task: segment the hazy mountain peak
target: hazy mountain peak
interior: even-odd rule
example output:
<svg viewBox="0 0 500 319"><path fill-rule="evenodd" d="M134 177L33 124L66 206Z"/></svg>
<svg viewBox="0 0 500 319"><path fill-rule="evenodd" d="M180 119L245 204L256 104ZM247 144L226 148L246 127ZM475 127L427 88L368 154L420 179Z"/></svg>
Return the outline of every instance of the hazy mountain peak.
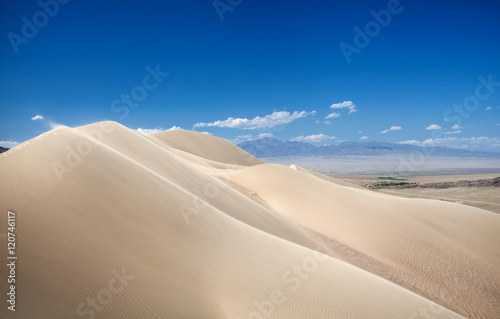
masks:
<svg viewBox="0 0 500 319"><path fill-rule="evenodd" d="M256 157L263 157L304 156L347 156L351 155L362 156L369 156L399 154L409 154L413 152L422 152L431 156L468 157L500 157L500 154L481 151L472 151L461 149L455 149L439 146L426 148L413 145L374 141L366 142L362 142L348 141L335 145L316 146L308 143L301 142L283 141L272 138L264 138L256 140L249 141L239 144L238 146Z"/></svg>

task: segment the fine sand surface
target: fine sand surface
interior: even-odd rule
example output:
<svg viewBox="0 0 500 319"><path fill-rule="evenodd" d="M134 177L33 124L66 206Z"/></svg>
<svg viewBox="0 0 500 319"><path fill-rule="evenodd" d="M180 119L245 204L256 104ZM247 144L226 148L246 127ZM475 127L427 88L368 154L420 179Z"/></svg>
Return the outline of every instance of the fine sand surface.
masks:
<svg viewBox="0 0 500 319"><path fill-rule="evenodd" d="M478 187L452 187L454 188L442 189L381 189L377 191L410 198L422 198L443 200L467 205L484 209L496 213L500 213L500 189L497 187L484 187L486 188Z"/></svg>
<svg viewBox="0 0 500 319"><path fill-rule="evenodd" d="M16 213L16 312L9 311L5 300L0 308L0 318L219 318L235 319L276 318L290 319L297 318L499 318L500 311L500 215L459 204L429 200L402 198L374 192L294 166L266 164L223 139L187 131L164 132L144 135L113 122L102 122L79 128L59 127L0 155L0 237L2 246L6 246L8 209ZM1 290L6 298L8 267L0 267ZM2 259L6 260L6 249L2 248Z"/></svg>

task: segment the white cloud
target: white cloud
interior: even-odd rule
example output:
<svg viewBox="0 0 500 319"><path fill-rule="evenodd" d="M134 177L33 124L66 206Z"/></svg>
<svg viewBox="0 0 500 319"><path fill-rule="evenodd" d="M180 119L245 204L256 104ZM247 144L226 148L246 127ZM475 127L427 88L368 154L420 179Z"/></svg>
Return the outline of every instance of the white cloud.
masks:
<svg viewBox="0 0 500 319"><path fill-rule="evenodd" d="M423 141L422 140L422 145L429 145L429 146L433 145L435 146L442 145L442 146L451 144L452 143L458 142L460 140L456 137L448 137L446 138L434 138L436 139L430 138Z"/></svg>
<svg viewBox="0 0 500 319"><path fill-rule="evenodd" d="M18 143L20 142L12 141L0 141L0 146L6 148L12 148L20 144Z"/></svg>
<svg viewBox="0 0 500 319"><path fill-rule="evenodd" d="M442 127L436 124L433 124L429 125L427 128L426 126L426 130L437 130L442 129Z"/></svg>
<svg viewBox="0 0 500 319"><path fill-rule="evenodd" d="M51 128L51 129L55 129L59 127L63 126L65 125L53 122L50 122L49 125Z"/></svg>
<svg viewBox="0 0 500 319"><path fill-rule="evenodd" d="M448 131L443 134L445 134L449 135L450 134L457 134L461 133L461 130L457 130L455 131Z"/></svg>
<svg viewBox="0 0 500 319"><path fill-rule="evenodd" d="M177 126L173 126L172 128L166 129L159 127L152 129L148 129L138 128L137 131L142 134L149 134L166 131L181 130L182 130L182 128Z"/></svg>
<svg viewBox="0 0 500 319"><path fill-rule="evenodd" d="M402 130L402 127L400 126L392 126L388 129L384 130L378 133L383 134L384 134L391 131Z"/></svg>
<svg viewBox="0 0 500 319"><path fill-rule="evenodd" d="M35 121L38 120L42 120L45 118L41 115L37 115L33 117L30 119Z"/></svg>
<svg viewBox="0 0 500 319"><path fill-rule="evenodd" d="M349 109L349 114L355 112L357 112L356 105L351 101L345 101L341 103L336 103L331 105L330 108L333 109L341 109L345 108Z"/></svg>
<svg viewBox="0 0 500 319"><path fill-rule="evenodd" d="M339 113L333 112L335 113L331 113L324 118L326 119L337 118L341 116L341 114Z"/></svg>
<svg viewBox="0 0 500 319"><path fill-rule="evenodd" d="M247 134L245 135L240 135L235 138L231 139L229 139L227 140L233 144L237 145L247 141L255 140L255 139L252 134Z"/></svg>
<svg viewBox="0 0 500 319"><path fill-rule="evenodd" d="M316 111L309 112L303 111L300 112L296 111L292 113L284 111L279 111L262 117L258 116L252 119L242 118L235 118L231 117L225 120L219 120L214 122L208 123L200 122L195 124L194 127L220 127L227 128L250 129L255 129L270 128L281 125L287 124L301 118L316 114Z"/></svg>
<svg viewBox="0 0 500 319"><path fill-rule="evenodd" d="M500 143L500 138L495 137L491 138L484 136L479 137L461 138L456 137L432 138L427 139L423 141L412 140L399 142L399 144L408 144L422 146L444 146L452 148L456 148L475 149L477 148L490 149L495 147L495 145Z"/></svg>
<svg viewBox="0 0 500 319"><path fill-rule="evenodd" d="M493 108L490 106L485 109L487 110L491 110Z"/></svg>
<svg viewBox="0 0 500 319"><path fill-rule="evenodd" d="M362 134L364 132L362 131L358 131L358 134Z"/></svg>
<svg viewBox="0 0 500 319"><path fill-rule="evenodd" d="M177 126L174 126L166 130L168 131L179 130L184 130L182 128Z"/></svg>
<svg viewBox="0 0 500 319"><path fill-rule="evenodd" d="M324 124L329 125L333 122L330 121L323 121Z"/></svg>
<svg viewBox="0 0 500 319"><path fill-rule="evenodd" d="M262 133L258 135L259 140L261 138L272 138L273 136L273 134L271 133Z"/></svg>
<svg viewBox="0 0 500 319"><path fill-rule="evenodd" d="M460 126L456 124L457 125L452 126L452 129L455 130L463 129L464 128Z"/></svg>
<svg viewBox="0 0 500 319"><path fill-rule="evenodd" d="M207 131L199 132L202 134L208 135L212 136L213 134Z"/></svg>
<svg viewBox="0 0 500 319"><path fill-rule="evenodd" d="M419 141L415 140L409 140L405 141L402 141L397 144L401 144L416 145L420 146L423 144Z"/></svg>
<svg viewBox="0 0 500 319"><path fill-rule="evenodd" d="M235 138L231 139L228 139L228 141L236 145L240 144L247 141L250 141L263 138L270 138L274 136L272 133L261 133L255 137L251 134L239 135Z"/></svg>
<svg viewBox="0 0 500 319"><path fill-rule="evenodd" d="M368 138L368 136L363 136L359 138L362 140L367 140Z"/></svg>
<svg viewBox="0 0 500 319"><path fill-rule="evenodd" d="M245 135L239 135L238 138L248 140L253 139L253 136L251 134L247 134Z"/></svg>
<svg viewBox="0 0 500 319"><path fill-rule="evenodd" d="M302 142L315 143L322 142L328 140L334 139L337 137L333 136L329 136L324 134L317 134L313 135L305 136L300 136L290 139L290 141Z"/></svg>

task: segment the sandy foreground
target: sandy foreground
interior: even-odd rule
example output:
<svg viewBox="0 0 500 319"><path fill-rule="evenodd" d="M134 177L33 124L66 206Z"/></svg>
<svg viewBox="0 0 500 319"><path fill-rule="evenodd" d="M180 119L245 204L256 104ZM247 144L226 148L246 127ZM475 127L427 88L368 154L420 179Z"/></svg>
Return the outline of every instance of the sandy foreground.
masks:
<svg viewBox="0 0 500 319"><path fill-rule="evenodd" d="M15 312L7 309L9 266L0 267L0 285L4 300L0 307L0 318L224 318L239 319L274 318L500 318L500 215L469 206L433 200L403 198L362 189L346 182L294 166L267 164L220 138L187 131L173 131L144 135L113 122L102 122L79 128L59 127L0 155L0 238L3 263L7 264L8 210L16 214Z"/></svg>

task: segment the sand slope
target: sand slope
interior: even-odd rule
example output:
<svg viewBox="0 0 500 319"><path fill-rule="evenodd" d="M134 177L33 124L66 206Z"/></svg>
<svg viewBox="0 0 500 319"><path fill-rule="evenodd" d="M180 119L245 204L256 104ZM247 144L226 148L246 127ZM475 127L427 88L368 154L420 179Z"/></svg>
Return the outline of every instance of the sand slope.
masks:
<svg viewBox="0 0 500 319"><path fill-rule="evenodd" d="M304 172L281 166L265 164L222 139L186 131L164 132L145 136L111 121L75 129L61 127L33 139L0 156L0 238L5 246L7 209L17 214L17 304L15 313L8 311L5 304L0 309L1 318L325 318L462 318L458 313L477 318L492 318L499 315L498 231L500 224L498 216L474 208L431 201L403 199L339 185ZM467 283L467 289L453 294L461 282ZM8 278L7 267L1 267L0 278ZM5 279L1 279L1 289L6 293Z"/></svg>
<svg viewBox="0 0 500 319"><path fill-rule="evenodd" d="M331 249L339 253L343 253L346 260L354 265L372 272L467 316L494 318L500 313L499 297L500 289L500 231L500 216L483 210L447 202L399 198L364 190L347 187L325 181L309 174L275 164L266 164L243 170L233 181L249 189L258 191L258 195L271 206L272 210L333 240ZM283 188L278 185L302 185L296 188Z"/></svg>

